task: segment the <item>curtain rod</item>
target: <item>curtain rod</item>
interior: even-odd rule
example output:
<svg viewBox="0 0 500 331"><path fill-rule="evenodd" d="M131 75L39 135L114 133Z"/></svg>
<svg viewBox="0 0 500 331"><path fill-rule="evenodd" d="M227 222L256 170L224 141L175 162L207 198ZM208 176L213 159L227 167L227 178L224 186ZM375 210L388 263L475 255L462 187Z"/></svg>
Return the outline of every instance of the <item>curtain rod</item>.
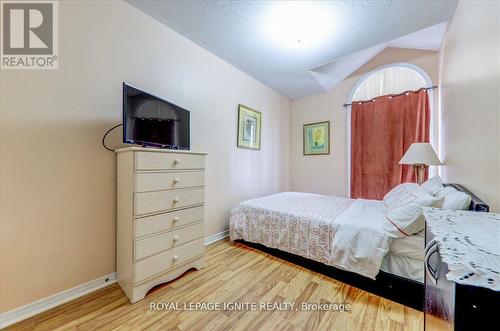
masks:
<svg viewBox="0 0 500 331"><path fill-rule="evenodd" d="M404 91L406 92L401 92L403 93L388 95L391 97L393 97L405 95L405 94L410 91ZM436 85L433 86L424 88L422 88L420 89L430 90L438 88L438 86ZM361 103L372 102L374 101L374 99L370 99L370 100L357 101L357 103ZM345 108L349 107L353 104L351 103L348 104L346 103L342 105Z"/></svg>

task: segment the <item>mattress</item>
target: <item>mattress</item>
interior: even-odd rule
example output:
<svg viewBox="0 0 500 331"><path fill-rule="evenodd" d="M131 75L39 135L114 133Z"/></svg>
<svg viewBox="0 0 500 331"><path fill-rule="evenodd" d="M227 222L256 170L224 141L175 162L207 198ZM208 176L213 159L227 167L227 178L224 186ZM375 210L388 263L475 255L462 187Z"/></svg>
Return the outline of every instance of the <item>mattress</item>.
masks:
<svg viewBox="0 0 500 331"><path fill-rule="evenodd" d="M420 232L420 233L407 237L395 239L391 242L390 250L384 258L381 266L381 270L396 275L414 280L419 282L423 282L424 276L424 231Z"/></svg>

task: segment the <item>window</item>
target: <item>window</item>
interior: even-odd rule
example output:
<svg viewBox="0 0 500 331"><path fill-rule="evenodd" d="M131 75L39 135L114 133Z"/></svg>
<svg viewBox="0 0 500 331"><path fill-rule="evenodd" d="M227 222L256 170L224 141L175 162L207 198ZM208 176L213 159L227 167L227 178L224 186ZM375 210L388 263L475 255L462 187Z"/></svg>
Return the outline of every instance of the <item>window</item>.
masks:
<svg viewBox="0 0 500 331"><path fill-rule="evenodd" d="M348 103L360 100L368 100L375 97L383 95L400 93L409 90L416 90L423 87L429 87L433 85L432 81L427 73L422 69L414 65L405 63L396 63L394 64L386 65L378 68L368 73L361 78L354 87L349 98ZM435 100L433 90L429 90L429 98L431 111L430 134L430 141L439 156L439 147L438 140L439 135L437 122L437 118L434 105ZM351 125L350 108L347 118L347 130L348 154L347 161L348 195L350 191L351 147ZM436 167L430 167L429 176L438 174Z"/></svg>

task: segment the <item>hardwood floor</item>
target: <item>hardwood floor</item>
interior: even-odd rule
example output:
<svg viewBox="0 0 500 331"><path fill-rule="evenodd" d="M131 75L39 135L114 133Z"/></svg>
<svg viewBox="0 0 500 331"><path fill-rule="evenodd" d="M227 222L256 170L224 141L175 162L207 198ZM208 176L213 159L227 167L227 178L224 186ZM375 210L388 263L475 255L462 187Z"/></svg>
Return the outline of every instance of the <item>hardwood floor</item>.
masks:
<svg viewBox="0 0 500 331"><path fill-rule="evenodd" d="M423 330L423 313L352 287L241 244L231 244L227 239L208 246L206 251L207 267L199 271L190 271L176 280L153 289L144 300L131 305L117 283L11 326L6 330L93 330L97 329L112 330L306 330ZM192 311L183 309L184 304L192 302L218 303L231 302L256 302L259 307L261 302L295 303L299 310L250 311L244 310ZM352 310L343 312L329 311L301 311L301 302L314 303L349 303ZM182 310L150 310L150 303L173 302L178 304Z"/></svg>

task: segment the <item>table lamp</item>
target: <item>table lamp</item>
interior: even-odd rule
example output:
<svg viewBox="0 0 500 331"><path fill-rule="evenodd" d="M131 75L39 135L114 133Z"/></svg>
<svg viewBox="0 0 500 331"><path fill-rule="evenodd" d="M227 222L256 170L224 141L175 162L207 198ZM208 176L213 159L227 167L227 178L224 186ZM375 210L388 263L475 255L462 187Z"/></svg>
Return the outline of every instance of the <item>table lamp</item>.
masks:
<svg viewBox="0 0 500 331"><path fill-rule="evenodd" d="M424 181L424 176L426 167L430 165L440 165L442 164L430 143L413 143L408 149L398 164L412 165L415 173L415 178L420 186Z"/></svg>

